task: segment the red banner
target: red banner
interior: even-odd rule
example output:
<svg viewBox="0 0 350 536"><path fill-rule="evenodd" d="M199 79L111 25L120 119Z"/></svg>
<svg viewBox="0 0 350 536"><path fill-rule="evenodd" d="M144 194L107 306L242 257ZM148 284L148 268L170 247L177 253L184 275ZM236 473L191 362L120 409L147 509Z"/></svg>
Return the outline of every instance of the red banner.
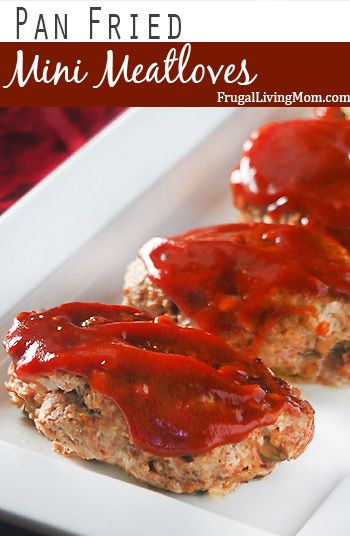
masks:
<svg viewBox="0 0 350 536"><path fill-rule="evenodd" d="M230 106L240 105L253 106L298 106L347 104L350 91L344 60L350 54L350 43L175 43L93 43L0 43L0 105L46 106L50 105L73 106Z"/></svg>

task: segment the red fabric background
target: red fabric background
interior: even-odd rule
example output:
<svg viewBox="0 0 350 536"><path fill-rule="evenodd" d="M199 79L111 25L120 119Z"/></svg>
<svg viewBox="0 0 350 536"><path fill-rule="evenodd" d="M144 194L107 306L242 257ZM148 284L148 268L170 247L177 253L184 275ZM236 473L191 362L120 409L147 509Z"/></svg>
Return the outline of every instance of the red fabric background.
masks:
<svg viewBox="0 0 350 536"><path fill-rule="evenodd" d="M0 108L0 213L9 208L12 204L56 167L110 121L122 112L123 108L103 108L99 107L75 108L41 107L43 108Z"/></svg>

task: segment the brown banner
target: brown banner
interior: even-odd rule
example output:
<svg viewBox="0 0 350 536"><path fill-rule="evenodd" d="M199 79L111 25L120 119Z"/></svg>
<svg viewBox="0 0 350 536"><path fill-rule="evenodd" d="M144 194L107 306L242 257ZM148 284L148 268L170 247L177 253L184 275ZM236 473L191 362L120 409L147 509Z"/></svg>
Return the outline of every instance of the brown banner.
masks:
<svg viewBox="0 0 350 536"><path fill-rule="evenodd" d="M179 42L175 44L160 43L0 43L0 106L18 105L33 106L55 105L152 106L236 106L238 97L249 106L280 106L285 104L282 97L292 95L299 97L293 104L303 106L323 104L336 105L338 96L350 93L349 80L344 61L350 55L350 43L193 43L189 45ZM333 101L326 100L328 95L335 96Z"/></svg>

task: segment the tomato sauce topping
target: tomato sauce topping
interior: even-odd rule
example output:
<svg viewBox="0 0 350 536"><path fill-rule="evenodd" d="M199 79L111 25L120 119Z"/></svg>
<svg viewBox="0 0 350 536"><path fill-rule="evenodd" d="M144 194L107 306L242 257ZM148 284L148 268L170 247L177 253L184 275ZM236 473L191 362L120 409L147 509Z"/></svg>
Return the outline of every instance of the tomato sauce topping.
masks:
<svg viewBox="0 0 350 536"><path fill-rule="evenodd" d="M225 342L213 335L192 328L179 328L166 318L153 319L133 308L89 303L70 303L42 312L23 312L18 315L5 340L6 350L14 357L16 374L24 380L50 375L60 370L85 377L93 390L109 397L116 403L126 418L132 440L136 446L147 452L162 456L193 455L207 452L220 445L238 442L257 427L273 424L282 410L299 412L301 403L292 393L287 384L272 375L259 359L240 359Z"/></svg>
<svg viewBox="0 0 350 536"><path fill-rule="evenodd" d="M277 300L279 294L307 293L317 296L323 296L330 292L350 295L350 263L348 253L335 240L311 227L259 223L255 224L229 224L197 229L182 235L166 239L154 238L144 245L139 254L145 265L149 276L180 309L201 328L234 340L242 337L242 328L258 336L280 317L296 311L287 299ZM255 344L254 352L259 348Z"/></svg>
<svg viewBox="0 0 350 536"><path fill-rule="evenodd" d="M240 163L233 173L231 182L235 206L242 210L259 209L268 214L276 222L282 215L295 212L299 215L301 223L313 222L325 229L344 245L350 248L350 121L335 118L326 114L324 119L300 119L277 123L270 123L253 132L244 145Z"/></svg>

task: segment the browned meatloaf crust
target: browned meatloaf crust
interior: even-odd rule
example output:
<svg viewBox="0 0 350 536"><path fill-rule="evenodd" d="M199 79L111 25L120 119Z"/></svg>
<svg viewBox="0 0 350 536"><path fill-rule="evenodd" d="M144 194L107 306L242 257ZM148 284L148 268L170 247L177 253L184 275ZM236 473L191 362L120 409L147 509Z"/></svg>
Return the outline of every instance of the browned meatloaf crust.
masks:
<svg viewBox="0 0 350 536"><path fill-rule="evenodd" d="M276 223L275 219L271 218L270 214L265 211L261 208L254 207L250 207L246 209L240 209L240 221L246 223L250 223L252 222L257 223L261 222L266 223ZM279 216L277 223L287 224L294 225L301 225L303 216L301 213L295 212L288 212Z"/></svg>
<svg viewBox="0 0 350 536"><path fill-rule="evenodd" d="M275 296L276 304L288 303L304 309L312 306L312 314L294 313L280 319L269 331L264 342L259 350L259 357L279 375L315 382L333 385L349 384L350 380L350 302L343 297L329 295L321 297L317 297L306 295L291 295L280 293ZM148 276L142 260L137 259L129 265L126 274L124 292L124 303L138 308L155 316L165 314L169 316L178 324L182 326L194 326L191 320L185 317L177 307ZM235 349L244 349L252 341L252 333L242 330L242 335L240 341L234 340ZM320 333L319 328L324 322L329 325L327 334ZM230 334L225 339L230 343Z"/></svg>
<svg viewBox="0 0 350 536"><path fill-rule="evenodd" d="M288 412L281 413L273 425L257 428L239 443L217 447L207 454L195 456L158 457L144 452L131 443L126 422L121 412L111 399L92 391L86 381L81 377L59 372L49 377L39 377L29 383L18 378L12 364L9 370L7 388L14 403L25 410L34 422L38 430L53 442L53 449L65 455L76 455L85 459L94 459L120 466L135 478L151 485L178 493L193 493L199 491L208 491L214 494L225 494L243 482L268 475L278 462L295 458L301 454L313 436L313 410L307 402L302 402L302 411L296 414Z"/></svg>

